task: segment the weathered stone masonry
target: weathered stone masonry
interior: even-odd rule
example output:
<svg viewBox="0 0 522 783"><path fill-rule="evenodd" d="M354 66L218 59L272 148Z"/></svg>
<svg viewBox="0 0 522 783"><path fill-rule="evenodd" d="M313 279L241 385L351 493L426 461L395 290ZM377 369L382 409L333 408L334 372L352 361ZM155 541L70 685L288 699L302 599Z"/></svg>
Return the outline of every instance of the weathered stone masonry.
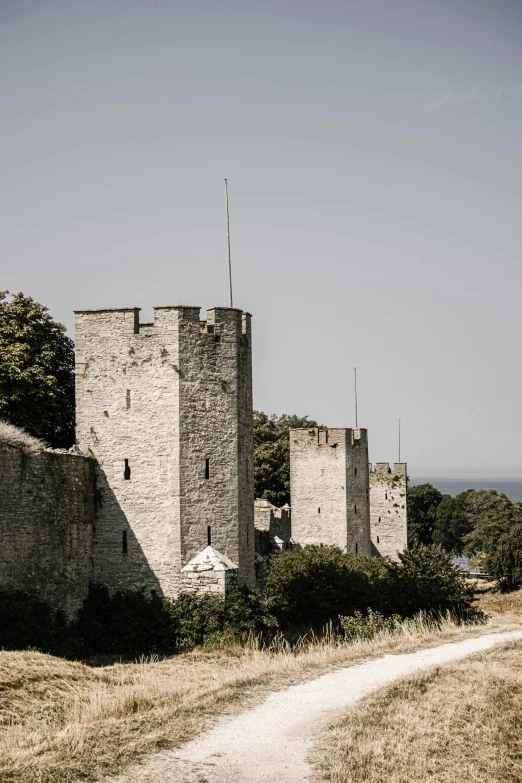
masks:
<svg viewBox="0 0 522 783"><path fill-rule="evenodd" d="M355 429L335 428L331 429L298 429L290 431L290 456L292 519L292 540L299 545L314 544L336 545L353 554L371 554L370 529L368 449L367 429Z"/></svg>
<svg viewBox="0 0 522 783"><path fill-rule="evenodd" d="M94 578L114 588L147 587L173 597L186 587L193 589L194 578L183 573L182 568L209 544L238 566L239 583L254 586L253 445L250 315L229 307L208 309L206 321L199 321L200 307L168 306L155 308L154 323L139 323L139 308L119 308L76 312L76 406L78 443L90 447L98 460L97 483L101 498L94 544Z"/></svg>
<svg viewBox="0 0 522 783"><path fill-rule="evenodd" d="M44 600L64 610L71 617L81 605L87 593L89 581L93 578L93 529L95 508L94 462L84 457L44 451L36 455L26 455L22 449L0 444L0 477L1 491L0 514L0 586L9 589L19 589L34 592Z"/></svg>
<svg viewBox="0 0 522 783"><path fill-rule="evenodd" d="M407 548L407 463L395 463L393 472L388 463L376 463L375 469L370 468L370 496L372 554L379 556L388 556L396 560L398 553Z"/></svg>
<svg viewBox="0 0 522 783"><path fill-rule="evenodd" d="M289 548L291 537L291 510L289 505L278 508L265 499L256 499L254 505L255 541L255 552L264 557L274 551Z"/></svg>

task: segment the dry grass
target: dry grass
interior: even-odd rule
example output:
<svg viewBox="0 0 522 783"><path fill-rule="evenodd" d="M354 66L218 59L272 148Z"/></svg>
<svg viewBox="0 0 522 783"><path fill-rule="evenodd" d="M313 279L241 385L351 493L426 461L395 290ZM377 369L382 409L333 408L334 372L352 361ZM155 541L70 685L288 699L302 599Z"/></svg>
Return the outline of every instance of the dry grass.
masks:
<svg viewBox="0 0 522 783"><path fill-rule="evenodd" d="M284 646L262 650L254 644L212 652L200 651L160 661L123 664L97 669L34 652L0 652L0 780L4 783L67 783L79 780L91 781L119 771L131 763L159 749L176 746L193 737L223 714L248 706L268 690L283 687L339 665L348 665L369 657L391 652L407 651L442 641L490 632L497 626L458 627L448 620L436 629L422 621L405 623L399 635L384 634L370 642L359 642L348 646L331 639L302 644L297 652L291 652Z"/></svg>
<svg viewBox="0 0 522 783"><path fill-rule="evenodd" d="M343 720L321 737L315 752L315 781L334 783L453 783L460 780L469 783L521 783L522 772L522 641L514 641L454 664L434 669L405 679L378 691L366 699Z"/></svg>
<svg viewBox="0 0 522 783"><path fill-rule="evenodd" d="M26 454L35 455L43 451L48 446L44 442L30 435L24 430L10 424L4 421L0 421L0 444L10 445L22 449Z"/></svg>
<svg viewBox="0 0 522 783"><path fill-rule="evenodd" d="M487 614L497 618L501 618L522 619L522 590L518 590L510 593L504 593L494 592L486 587L484 587L479 594L478 606Z"/></svg>

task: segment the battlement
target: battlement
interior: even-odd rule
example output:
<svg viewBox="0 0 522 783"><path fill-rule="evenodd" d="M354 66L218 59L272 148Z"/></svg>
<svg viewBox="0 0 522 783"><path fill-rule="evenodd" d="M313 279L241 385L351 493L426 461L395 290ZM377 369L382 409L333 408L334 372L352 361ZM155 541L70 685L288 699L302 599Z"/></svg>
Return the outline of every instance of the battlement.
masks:
<svg viewBox="0 0 522 783"><path fill-rule="evenodd" d="M313 428L300 428L290 430L290 437L295 444L320 447L325 446L335 447L341 443L345 443L352 446L367 445L368 441L367 429L355 428Z"/></svg>
<svg viewBox="0 0 522 783"><path fill-rule="evenodd" d="M154 334L169 333L184 323L200 323L202 331L214 333L217 326L235 327L240 334L250 336L251 314L238 308L220 307L209 308L206 312L206 321L200 321L201 306L177 305L159 305L154 307L154 321L139 322L140 307L123 307L80 309L74 311L76 318L76 329L92 336L97 335L107 338L116 337L122 338L126 334L144 334L149 337Z"/></svg>
<svg viewBox="0 0 522 783"><path fill-rule="evenodd" d="M398 463L393 463L393 471L390 467L390 463L386 462L376 463L374 468L371 462L369 464L369 468L370 474L376 474L374 475L384 476L392 474L397 474L406 477L407 471L407 463L402 462Z"/></svg>

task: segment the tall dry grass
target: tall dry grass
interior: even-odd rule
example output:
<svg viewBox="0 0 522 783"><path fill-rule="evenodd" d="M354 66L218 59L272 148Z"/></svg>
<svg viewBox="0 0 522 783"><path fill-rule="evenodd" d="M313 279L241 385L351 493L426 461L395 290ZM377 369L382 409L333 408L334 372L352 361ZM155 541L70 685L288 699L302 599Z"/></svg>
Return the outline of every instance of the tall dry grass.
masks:
<svg viewBox="0 0 522 783"><path fill-rule="evenodd" d="M36 455L43 451L48 446L45 442L37 438L32 436L23 429L15 426L5 421L0 420L0 444L10 445L19 448L26 453L30 455Z"/></svg>
<svg viewBox="0 0 522 783"><path fill-rule="evenodd" d="M386 653L407 651L442 641L490 632L495 626L458 627L448 618L436 625L422 618L404 623L396 634L383 633L371 641L344 644L330 632L321 639L305 637L293 650L281 639L276 639L269 647L252 638L244 646L234 645L209 652L199 651L160 661L149 660L97 669L34 652L0 652L0 780L4 783L71 783L79 780L92 781L122 770L128 765L157 750L180 745L211 725L220 716L251 704L269 690L289 685L339 665L349 665L362 659Z"/></svg>
<svg viewBox="0 0 522 783"><path fill-rule="evenodd" d="M522 641L514 641L454 664L436 668L404 679L371 695L319 739L313 757L315 783L426 783L520 783L522 777Z"/></svg>

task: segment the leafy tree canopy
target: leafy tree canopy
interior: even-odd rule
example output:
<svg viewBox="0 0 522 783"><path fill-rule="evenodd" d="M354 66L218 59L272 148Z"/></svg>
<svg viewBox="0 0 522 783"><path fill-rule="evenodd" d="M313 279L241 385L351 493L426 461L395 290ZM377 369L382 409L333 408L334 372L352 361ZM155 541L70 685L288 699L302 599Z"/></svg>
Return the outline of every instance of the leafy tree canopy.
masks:
<svg viewBox="0 0 522 783"><path fill-rule="evenodd" d="M423 545L427 546L432 543L438 508L443 498L443 494L429 483L408 488L407 499L408 523L408 546Z"/></svg>
<svg viewBox="0 0 522 783"><path fill-rule="evenodd" d="M54 321L48 313L48 309L22 293L15 294L9 301L7 291L0 291L0 417L12 424L25 429L34 436L44 439L54 447L68 447L74 442L74 350L72 340L66 335L64 326Z"/></svg>
<svg viewBox="0 0 522 783"><path fill-rule="evenodd" d="M518 501L514 503L505 495L494 490L469 490L459 496L468 516L471 530L464 540L466 554L472 555L482 554L484 567L489 574L496 579L503 590L509 590L522 586L522 503Z"/></svg>
<svg viewBox="0 0 522 783"><path fill-rule="evenodd" d="M447 552L461 556L464 550L464 537L472 532L473 526L473 520L467 512L466 505L462 495L454 497L444 494L437 508L434 528L431 542L438 545Z"/></svg>
<svg viewBox="0 0 522 783"><path fill-rule="evenodd" d="M302 417L294 415L269 415L259 411L254 411L254 473L255 497L266 499L278 507L290 502L290 456L289 429L319 427L317 423L306 416Z"/></svg>

